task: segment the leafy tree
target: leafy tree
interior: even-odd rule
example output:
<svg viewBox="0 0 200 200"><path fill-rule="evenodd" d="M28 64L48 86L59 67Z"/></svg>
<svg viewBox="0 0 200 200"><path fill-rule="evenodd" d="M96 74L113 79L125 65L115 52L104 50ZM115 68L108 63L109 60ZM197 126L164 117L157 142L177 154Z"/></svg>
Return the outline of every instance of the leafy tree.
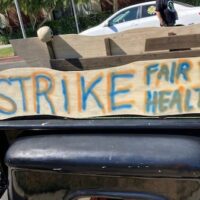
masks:
<svg viewBox="0 0 200 200"><path fill-rule="evenodd" d="M42 26L45 22L51 18L52 11L56 8L59 7L67 7L68 3L69 0L19 0L20 7L22 11L25 15L29 16L32 26L33 30L35 29L39 19L38 19L41 14L43 14L43 18L42 22L38 25L38 27Z"/></svg>
<svg viewBox="0 0 200 200"><path fill-rule="evenodd" d="M5 14L8 8L12 3L12 0L1 0L0 5L0 13Z"/></svg>
<svg viewBox="0 0 200 200"><path fill-rule="evenodd" d="M52 12L55 8L66 8L71 0L18 0L20 7L21 10L25 15L29 16L30 20L33 30L34 30L39 27L40 27L47 21L51 18ZM13 0L0 0L1 1L0 6L0 13L6 13L6 12L9 8L9 7L14 5ZM87 0L75 0L76 3L83 3L89 1ZM41 15L42 17L43 18L41 22Z"/></svg>
<svg viewBox="0 0 200 200"><path fill-rule="evenodd" d="M6 27L6 32L8 31L11 35L12 31L12 28L9 23L9 21L7 17L7 11L9 7L12 3L12 0L0 0L1 1L0 4L0 28L1 34L4 33Z"/></svg>

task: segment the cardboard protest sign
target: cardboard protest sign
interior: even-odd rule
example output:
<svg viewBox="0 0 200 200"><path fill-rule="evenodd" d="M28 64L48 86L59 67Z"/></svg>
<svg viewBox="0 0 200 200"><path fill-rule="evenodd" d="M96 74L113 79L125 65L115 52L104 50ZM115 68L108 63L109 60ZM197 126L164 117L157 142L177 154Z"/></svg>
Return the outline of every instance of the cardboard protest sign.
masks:
<svg viewBox="0 0 200 200"><path fill-rule="evenodd" d="M189 59L175 59L151 61L134 62L123 66L113 68L97 70L74 72L63 72L42 68L33 68L13 69L0 72L0 119L4 119L17 116L42 115L52 115L73 118L85 118L99 116L130 115L155 116L174 115L179 115L189 113L200 113L200 58L191 58Z"/></svg>

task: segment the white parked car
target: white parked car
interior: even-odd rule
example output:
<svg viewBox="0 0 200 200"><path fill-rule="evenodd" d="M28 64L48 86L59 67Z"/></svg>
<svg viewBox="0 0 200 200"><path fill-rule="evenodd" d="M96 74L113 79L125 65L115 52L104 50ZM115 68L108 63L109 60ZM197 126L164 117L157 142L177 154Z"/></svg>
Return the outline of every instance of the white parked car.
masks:
<svg viewBox="0 0 200 200"><path fill-rule="evenodd" d="M156 6L156 2L154 1L150 1L152 2L149 2L133 5L120 10L114 14L98 26L89 29L79 34L84 35L94 36L110 34L123 31L137 28L150 27L158 27L160 26L159 21L155 13ZM176 25L190 25L200 23L200 7L196 7L186 4L178 2L174 3L175 8L178 13L178 15L179 19L177 20Z"/></svg>

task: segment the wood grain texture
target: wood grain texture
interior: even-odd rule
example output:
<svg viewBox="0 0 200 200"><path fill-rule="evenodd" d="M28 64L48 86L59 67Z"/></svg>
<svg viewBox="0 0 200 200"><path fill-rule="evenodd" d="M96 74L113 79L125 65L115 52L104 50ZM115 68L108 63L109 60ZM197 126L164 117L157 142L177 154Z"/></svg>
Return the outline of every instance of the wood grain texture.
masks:
<svg viewBox="0 0 200 200"><path fill-rule="evenodd" d="M63 72L45 68L35 68L13 69L0 72L0 74L5 84L0 89L0 119L6 119L12 117L21 116L48 115L72 118L87 118L101 116L122 116L126 115L149 116L167 116L171 115L196 114L200 114L200 87L199 83L200 69L199 70L200 57L195 58L173 59L166 59L158 60L133 62L119 67L95 70ZM23 87L19 86L22 81Z"/></svg>
<svg viewBox="0 0 200 200"><path fill-rule="evenodd" d="M138 61L153 60L160 59L181 58L195 57L199 57L200 53L200 50L192 50L190 51L182 51L172 52L156 53L152 53L137 55L130 55L114 56L110 56L91 58L70 59L52 59L51 61L51 65L53 69L63 71L73 71L90 70L107 68L111 67L115 67L127 64L133 62Z"/></svg>
<svg viewBox="0 0 200 200"><path fill-rule="evenodd" d="M158 37L166 37L170 32L174 32L178 35L199 34L200 25L191 25L193 26L181 27L173 27L151 28L146 28L131 30L119 33L109 35L101 36L86 36L71 34L55 36L52 44L55 54L55 59L82 58L91 58L102 57L107 56L108 53L106 49L105 42L105 38L109 38L110 52L111 55L139 55L145 53L145 44L147 39ZM50 61L49 63L50 56L48 50L47 45L43 43L37 38L29 38L27 39L10 40L12 45L13 45L16 55L20 56L27 62L29 66L44 67L50 67Z"/></svg>
<svg viewBox="0 0 200 200"><path fill-rule="evenodd" d="M166 37L154 38L148 39L146 40L145 51L154 51L175 49L179 50L180 49L185 49L189 48L200 47L200 34L191 34L189 35L174 36Z"/></svg>
<svg viewBox="0 0 200 200"><path fill-rule="evenodd" d="M105 38L104 41L105 42L106 54L107 56L111 56L112 55L111 48L111 40L109 38Z"/></svg>
<svg viewBox="0 0 200 200"><path fill-rule="evenodd" d="M45 67L50 68L50 61L49 63L50 58L48 50L46 44L41 42L38 38L28 38L26 39L22 39L10 40L11 43L14 49L14 51L16 55L21 57L22 58L27 62L28 66L33 67Z"/></svg>
<svg viewBox="0 0 200 200"><path fill-rule="evenodd" d="M78 58L91 57L106 56L106 51L105 47L104 38L100 37L101 38L95 37L89 37L85 36L75 35L67 34L69 35L63 35L55 36L53 41L53 45L56 56L57 59L62 58Z"/></svg>
<svg viewBox="0 0 200 200"><path fill-rule="evenodd" d="M104 41L106 37L110 39L111 55L134 55L143 54L145 51L145 47L146 39L158 37L167 37L169 33L173 32L178 35L199 34L200 25L192 25L190 26L171 27L153 28L147 28L135 29L109 35L101 36L85 36L73 34L55 36L53 41L53 45L55 50L56 56L57 59L70 58L84 58L101 57L107 55Z"/></svg>

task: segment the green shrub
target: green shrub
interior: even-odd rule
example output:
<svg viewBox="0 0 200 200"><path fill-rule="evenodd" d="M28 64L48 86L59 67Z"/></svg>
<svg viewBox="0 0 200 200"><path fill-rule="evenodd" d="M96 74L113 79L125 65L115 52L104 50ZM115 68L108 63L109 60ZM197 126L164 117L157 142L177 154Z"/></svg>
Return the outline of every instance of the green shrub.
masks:
<svg viewBox="0 0 200 200"><path fill-rule="evenodd" d="M7 36L3 35L0 35L0 45L9 44L9 40Z"/></svg>
<svg viewBox="0 0 200 200"><path fill-rule="evenodd" d="M68 17L58 20L50 21L45 24L46 25L50 27L55 35L60 34L68 34L77 33L76 28L75 20L74 17ZM99 24L109 17L111 13L99 13L97 14L93 14L86 16L79 16L78 19L80 31L82 31L95 26Z"/></svg>
<svg viewBox="0 0 200 200"><path fill-rule="evenodd" d="M48 26L52 29L52 30L55 35L61 34L65 34L76 33L76 26L74 20L74 18L70 17L66 18L64 18L59 20L49 21L44 24Z"/></svg>
<svg viewBox="0 0 200 200"><path fill-rule="evenodd" d="M65 17L59 20L55 20L46 22L44 25L51 27L52 30L55 35L62 34L70 34L77 33L75 21L74 17ZM98 14L93 14L86 16L79 16L78 19L80 31L82 31L97 25L104 21L105 19L109 17L111 13L96 13ZM11 39L17 39L22 38L22 34L20 29L16 29L18 30L14 30L10 36L4 36L5 40L5 43L8 42L8 38ZM37 35L37 30L33 30L31 26L26 26L28 27L25 27L27 37L36 37ZM1 38L0 40L1 42Z"/></svg>
<svg viewBox="0 0 200 200"><path fill-rule="evenodd" d="M92 14L85 17L86 16L80 17L79 18L79 22L81 31L82 31L95 26L101 23L111 15L113 13L107 12L109 13L104 13Z"/></svg>
<svg viewBox="0 0 200 200"><path fill-rule="evenodd" d="M22 34L21 29L16 29L18 30L14 30L11 35L10 34L8 38L11 39L18 39L23 38ZM33 30L32 27L28 26L26 27L25 28L25 29L27 37L36 37L37 35L37 30Z"/></svg>

